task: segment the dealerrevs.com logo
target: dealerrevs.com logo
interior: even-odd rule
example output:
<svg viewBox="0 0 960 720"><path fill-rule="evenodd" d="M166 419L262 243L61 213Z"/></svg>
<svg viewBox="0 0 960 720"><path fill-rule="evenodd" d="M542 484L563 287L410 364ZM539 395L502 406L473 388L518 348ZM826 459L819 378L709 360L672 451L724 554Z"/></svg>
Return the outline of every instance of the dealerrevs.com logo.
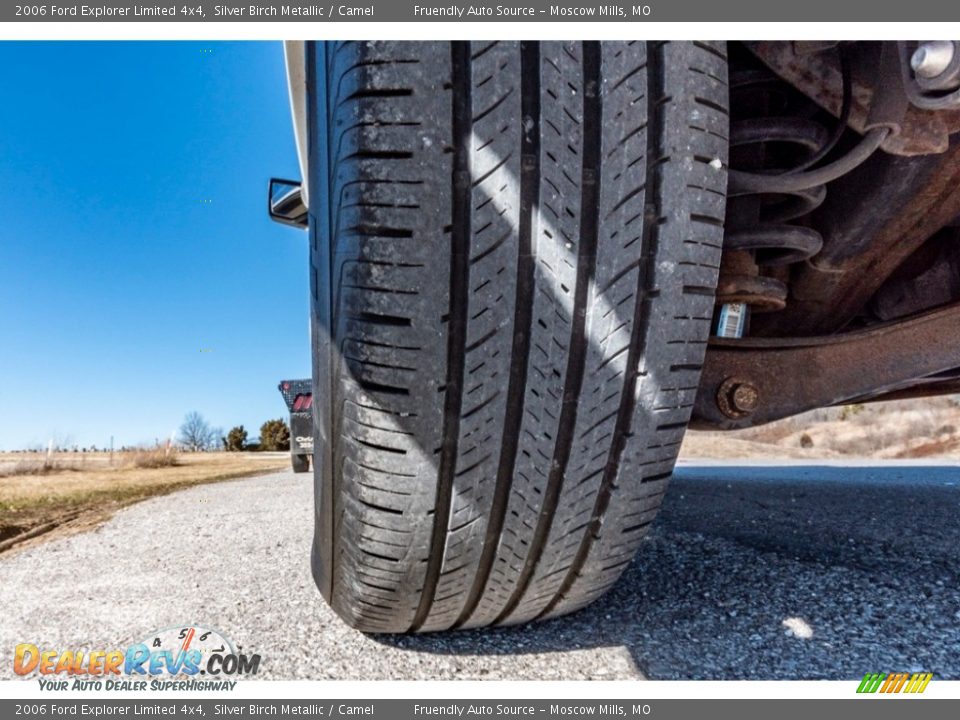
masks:
<svg viewBox="0 0 960 720"><path fill-rule="evenodd" d="M14 654L14 672L21 676L37 675L41 690L232 690L238 681L233 678L254 675L258 672L261 658L259 654L245 654L219 631L193 624L156 631L124 649L93 650L49 649L29 643L17 644Z"/></svg>

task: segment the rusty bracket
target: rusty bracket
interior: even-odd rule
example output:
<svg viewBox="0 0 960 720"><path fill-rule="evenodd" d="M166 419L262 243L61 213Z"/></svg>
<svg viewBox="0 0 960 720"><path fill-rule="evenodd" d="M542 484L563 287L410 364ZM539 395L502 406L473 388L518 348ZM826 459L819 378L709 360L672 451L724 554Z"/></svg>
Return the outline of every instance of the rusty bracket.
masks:
<svg viewBox="0 0 960 720"><path fill-rule="evenodd" d="M810 52L811 49L826 49L836 43L827 43L817 46L780 41L750 41L744 43L764 64L828 112L839 117L842 101L842 84L840 67L835 52ZM960 130L960 109L933 111L910 106L906 108L899 133L893 133L885 139L881 149L891 154L909 156L943 153L948 149L950 135ZM849 125L862 134L866 129L874 94L877 90L877 72L885 72L884 82L901 85L899 66L894 70L861 62L854 64L853 101ZM861 42L855 45L871 59L878 50L877 43ZM896 43L887 43L895 51Z"/></svg>
<svg viewBox="0 0 960 720"><path fill-rule="evenodd" d="M960 367L960 302L904 320L837 335L803 338L746 338L737 340L711 339L693 412L693 428L736 429L758 425L813 409L842 403L907 387L914 381Z"/></svg>

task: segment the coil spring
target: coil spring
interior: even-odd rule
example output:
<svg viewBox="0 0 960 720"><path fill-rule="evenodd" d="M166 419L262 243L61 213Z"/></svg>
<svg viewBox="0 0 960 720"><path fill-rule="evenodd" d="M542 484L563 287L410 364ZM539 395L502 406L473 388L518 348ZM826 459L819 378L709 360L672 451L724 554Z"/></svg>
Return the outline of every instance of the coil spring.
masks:
<svg viewBox="0 0 960 720"><path fill-rule="evenodd" d="M808 259L821 250L823 238L815 229L792 223L821 205L826 195L825 184L792 192L751 192L732 190L728 197L724 250L717 295L717 305L747 304L753 312L767 312L784 309L787 297L788 266ZM829 133L823 125L807 117L813 113L793 108L792 89L765 69L731 71L731 105L738 114L731 119L730 135L731 169L776 174L801 165L829 142Z"/></svg>

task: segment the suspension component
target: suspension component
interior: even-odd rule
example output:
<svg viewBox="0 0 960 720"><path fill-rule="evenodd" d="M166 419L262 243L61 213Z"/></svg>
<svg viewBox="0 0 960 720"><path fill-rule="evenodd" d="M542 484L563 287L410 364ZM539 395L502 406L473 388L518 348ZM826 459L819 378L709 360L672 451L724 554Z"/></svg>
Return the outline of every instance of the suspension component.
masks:
<svg viewBox="0 0 960 720"><path fill-rule="evenodd" d="M732 105L739 114L730 122L731 166L724 246L717 297L721 310L716 334L722 337L739 337L746 322L741 320L739 334L730 331L730 322L724 322L732 313L739 319L746 311L735 306L744 305L752 312L769 312L783 309L787 298L786 267L794 263L802 262L816 254L822 246L822 236L816 230L792 223L820 205L826 196L825 184L786 190L739 186L732 178L764 176L773 185L777 179L801 177L790 172L824 151L835 140L823 125L798 113L791 114L790 88L767 70L745 70L731 73Z"/></svg>
<svg viewBox="0 0 960 720"><path fill-rule="evenodd" d="M716 400L717 406L726 417L737 419L744 417L752 413L757 407L760 399L758 390L754 385L734 377L728 377L721 384L717 391Z"/></svg>
<svg viewBox="0 0 960 720"><path fill-rule="evenodd" d="M955 43L951 41L939 40L922 43L913 53L910 60L910 66L917 78L928 81L940 78L950 67L956 53Z"/></svg>
<svg viewBox="0 0 960 720"><path fill-rule="evenodd" d="M911 103L917 107L929 110L940 110L960 107L960 41L929 41L921 44L911 52L909 43L899 42L900 62L904 88Z"/></svg>
<svg viewBox="0 0 960 720"><path fill-rule="evenodd" d="M693 427L700 429L737 429L758 425L816 408L862 400L928 382L948 384L958 376L957 359L960 355L960 302L913 317L849 332L807 337L780 338L752 337L737 341L714 340L708 350L693 412Z"/></svg>

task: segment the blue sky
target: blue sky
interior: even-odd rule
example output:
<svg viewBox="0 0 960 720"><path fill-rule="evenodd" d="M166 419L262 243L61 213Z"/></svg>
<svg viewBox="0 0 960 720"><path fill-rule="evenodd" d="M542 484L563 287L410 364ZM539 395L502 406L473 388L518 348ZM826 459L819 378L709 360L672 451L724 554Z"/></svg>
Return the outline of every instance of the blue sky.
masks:
<svg viewBox="0 0 960 720"><path fill-rule="evenodd" d="M262 421L287 413L275 385L283 377L309 377L307 237L303 232L270 222L264 209L268 177L299 177L280 43L108 42L0 43L0 162L0 450L45 444L52 435L84 446L150 443L168 436L192 409L224 429L243 423L254 438Z"/></svg>

